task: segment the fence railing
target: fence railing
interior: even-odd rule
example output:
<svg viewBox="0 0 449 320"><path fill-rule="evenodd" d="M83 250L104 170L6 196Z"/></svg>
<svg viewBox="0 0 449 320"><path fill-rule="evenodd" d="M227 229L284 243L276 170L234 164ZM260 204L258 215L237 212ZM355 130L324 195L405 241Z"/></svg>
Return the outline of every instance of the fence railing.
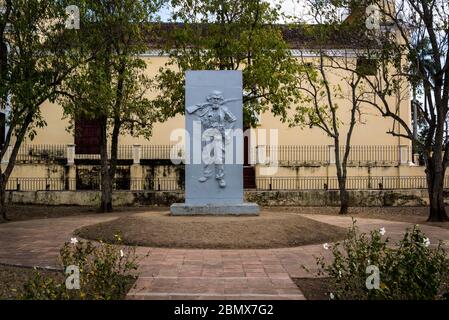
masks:
<svg viewBox="0 0 449 320"><path fill-rule="evenodd" d="M260 190L339 190L337 177L258 177L256 180L256 189ZM371 177L347 177L346 184L346 188L349 190L381 190L404 189L426 189L426 178L422 176L405 176L401 177L387 176L373 176ZM445 177L445 188L449 188L449 177Z"/></svg>
<svg viewBox="0 0 449 320"><path fill-rule="evenodd" d="M302 164L306 163L331 164L335 162L334 147L327 145L269 145L253 147L250 151L253 162L260 163L278 162L280 164ZM373 163L395 165L401 163L407 163L411 161L411 154L409 146L389 145L352 145L350 148L349 160L349 164ZM25 144L21 146L17 159L18 162L39 162L62 161L67 160L67 145L59 144L52 145L30 144ZM158 160L179 159L184 156L184 148L177 145L142 145L138 157L141 160ZM133 145L118 145L118 160L130 160L135 158L135 150ZM96 160L100 159L100 154L76 154L74 159L85 159ZM347 147L341 145L340 152L342 158ZM111 153L109 148L108 152L109 158Z"/></svg>
<svg viewBox="0 0 449 320"><path fill-rule="evenodd" d="M119 145L117 149L117 159L120 160L128 160L133 159L133 146L131 145ZM100 154L82 154L76 153L75 155L75 159L94 160L99 160L100 158ZM111 156L111 148L109 147L107 152L108 154L108 158L112 157Z"/></svg>
<svg viewBox="0 0 449 320"><path fill-rule="evenodd" d="M148 160L174 159L178 159L184 157L184 148L178 145L142 145L142 152L141 159Z"/></svg>
<svg viewBox="0 0 449 320"><path fill-rule="evenodd" d="M333 146L329 145L282 145L274 146L268 145L254 147L252 151L252 159L259 163L277 162L282 164L285 163L335 163L335 150ZM402 163L407 163L411 161L410 146L390 145L351 145L349 153L348 164L361 163L366 163L370 162L375 163L395 164ZM342 160L347 146L340 146L339 150L341 160Z"/></svg>
<svg viewBox="0 0 449 320"><path fill-rule="evenodd" d="M338 181L336 177L256 177L255 190L338 190ZM42 178L10 178L7 185L7 190L26 191L41 191L86 190L100 190L101 186L99 178L93 179L87 184L80 185L80 181L76 179ZM422 176L405 176L401 177L385 176L374 176L370 177L347 177L347 190L383 190L406 189L426 189L426 178ZM119 178L114 181L114 190L155 191L176 191L184 189L184 181L174 178L161 178L141 179ZM444 188L449 189L449 176L444 179Z"/></svg>
<svg viewBox="0 0 449 320"><path fill-rule="evenodd" d="M60 144L22 144L19 150L16 160L18 162L24 162L31 163L42 162L65 161L67 158L67 146Z"/></svg>
<svg viewBox="0 0 449 320"><path fill-rule="evenodd" d="M6 190L11 191L13 190L18 191L60 191L67 190L76 189L76 179L68 179L46 178L9 178L6 188Z"/></svg>
<svg viewBox="0 0 449 320"><path fill-rule="evenodd" d="M258 157L258 161L257 162L261 163L266 162L266 160L277 161L282 163L285 162L329 162L329 147L326 145L280 145L276 146L270 145L265 146L261 146L255 147L255 151ZM261 159L261 157L266 157L265 159Z"/></svg>

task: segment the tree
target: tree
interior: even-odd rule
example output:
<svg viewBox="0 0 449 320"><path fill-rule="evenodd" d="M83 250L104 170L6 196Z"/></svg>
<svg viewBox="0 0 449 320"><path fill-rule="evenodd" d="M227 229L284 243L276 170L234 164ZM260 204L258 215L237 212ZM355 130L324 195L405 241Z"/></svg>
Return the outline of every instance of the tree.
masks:
<svg viewBox="0 0 449 320"><path fill-rule="evenodd" d="M4 159L9 145L13 145L8 164L4 170L0 169L0 214L3 219L7 219L5 205L7 184L14 167L19 148L26 137L33 139L36 127L42 127L46 125L39 108L45 100L56 100L58 88L74 67L69 61L76 63L76 59L68 59L71 53L69 45L71 34L64 32L66 14L63 6L60 2L47 0L6 0L3 4L3 10L0 15L0 40L1 50L0 95L1 107L9 109L7 120L9 129L5 137L5 142L1 149L0 158Z"/></svg>
<svg viewBox="0 0 449 320"><path fill-rule="evenodd" d="M448 221L448 216L445 209L444 198L444 182L446 170L449 163L449 141L445 132L447 124L449 96L449 57L448 53L449 37L449 3L444 0L402 0L382 2L378 0L370 2L378 7L381 19L379 23L380 27L371 31L373 37L377 39L379 46L371 49L369 53L377 62L379 66L379 72L373 77L365 77L366 81L374 91L379 99L380 103L370 103L384 116L392 119L400 125L401 130L391 130L389 134L411 140L424 157L425 169L429 199L429 221ZM425 128L420 136L415 135L412 127L408 120L409 115L401 115L396 112L396 106L391 97L410 96L409 87L416 88L418 95L422 97L423 103L417 104L418 112Z"/></svg>
<svg viewBox="0 0 449 320"><path fill-rule="evenodd" d="M349 206L349 195L346 187L347 177L347 166L351 148L351 141L355 127L361 114L361 105L366 93L361 76L354 72L348 72L344 75L338 72L341 64L351 64L353 59L343 58L339 61L332 58L322 49L317 52L318 58L312 62L308 62L302 57L303 69L299 76L298 87L301 93L300 102L293 116L288 116L288 120L292 126L298 125L319 128L329 137L333 140L335 163L339 190L340 204L340 214L347 214ZM332 85L329 79L330 75L339 77L340 83ZM348 86L349 93L344 92L341 86ZM347 121L342 120L343 116L350 114Z"/></svg>
<svg viewBox="0 0 449 320"><path fill-rule="evenodd" d="M374 93L377 99L366 99L362 101L376 109L382 116L393 120L394 126L387 134L412 141L416 150L423 154L429 199L429 221L447 221L448 217L445 210L444 199L444 179L449 160L449 141L445 132L447 124L449 95L449 55L447 54L449 41L449 13L447 1L441 0L432 1L422 0L394 0L389 1L373 0L325 0L324 3L347 8L351 11L349 28L358 35L355 39L371 39L371 41L364 41L355 52L359 59L364 59L376 67L376 71L372 73L359 72L370 91ZM409 101L413 89L417 96L421 96L422 102L416 104L423 130L420 135L415 134L410 120L410 114L400 114L398 110L401 102L405 100ZM345 66L342 70L357 72L357 68Z"/></svg>
<svg viewBox="0 0 449 320"><path fill-rule="evenodd" d="M299 66L290 53L289 48L283 37L281 26L277 25L281 16L279 6L271 7L268 1L260 0L244 0L240 1L224 0L172 0L171 5L175 9L171 19L173 23L169 25L163 25L160 34L165 44L163 48L169 56L169 60L156 77L155 86L160 93L155 101L155 106L166 117L171 117L184 112L184 75L186 70L242 70L244 93L244 122L246 126L253 125L257 122L256 114L271 107L272 111L278 114L283 113L283 105L292 103L295 98L294 74Z"/></svg>
<svg viewBox="0 0 449 320"><path fill-rule="evenodd" d="M306 50L300 49L301 55L301 67L298 73L297 85L299 90L299 102L294 113L286 112L284 119L289 122L290 126L315 127L321 130L332 139L340 201L340 214L348 214L349 202L349 195L347 189L347 166L351 149L351 142L356 124L361 121L361 112L362 102L369 93L360 73L360 66L357 66L357 58L349 53L367 38L354 28L351 21L342 21L340 8L331 1L320 1L308 0L309 16L314 20L305 25L299 24L296 28L303 33L310 42ZM306 51L313 54L316 58L305 58ZM343 54L336 54L343 50ZM329 80L334 77L338 80Z"/></svg>
<svg viewBox="0 0 449 320"><path fill-rule="evenodd" d="M118 143L119 135L126 132L136 135L151 136L151 128L157 114L153 112L151 101L147 95L150 85L150 78L145 75L146 63L139 55L147 50L147 35L152 27L149 23L162 1L146 0L139 1L129 0L85 0L75 3L80 7L81 20L79 55L84 56L93 56L94 58L76 69L74 76L65 81L60 100L66 113L73 120L78 116L89 119L97 119L100 123L101 201L100 212L112 212L112 194L117 165Z"/></svg>

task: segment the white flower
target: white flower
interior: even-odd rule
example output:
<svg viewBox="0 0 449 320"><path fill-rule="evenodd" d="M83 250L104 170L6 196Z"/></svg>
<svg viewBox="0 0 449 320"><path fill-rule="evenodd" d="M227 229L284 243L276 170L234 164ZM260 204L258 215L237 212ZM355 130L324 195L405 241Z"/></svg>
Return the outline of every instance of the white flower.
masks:
<svg viewBox="0 0 449 320"><path fill-rule="evenodd" d="M428 238L424 238L423 240L423 244L426 248L427 247L430 245L430 239Z"/></svg>
<svg viewBox="0 0 449 320"><path fill-rule="evenodd" d="M71 244L75 245L79 242L77 238L75 236L73 239L72 237L70 241L71 243Z"/></svg>
<svg viewBox="0 0 449 320"><path fill-rule="evenodd" d="M120 250L120 257L124 257L124 253L123 250Z"/></svg>
<svg viewBox="0 0 449 320"><path fill-rule="evenodd" d="M324 249L327 250L331 247L330 246L328 243L324 243L323 246Z"/></svg>
<svg viewBox="0 0 449 320"><path fill-rule="evenodd" d="M386 232L385 228L383 227L379 229L379 233L383 236Z"/></svg>
<svg viewBox="0 0 449 320"><path fill-rule="evenodd" d="M341 278L342 274L342 273L339 269L338 273L338 277Z"/></svg>
<svg viewBox="0 0 449 320"><path fill-rule="evenodd" d="M330 293L329 296L332 301L335 297L333 293Z"/></svg>

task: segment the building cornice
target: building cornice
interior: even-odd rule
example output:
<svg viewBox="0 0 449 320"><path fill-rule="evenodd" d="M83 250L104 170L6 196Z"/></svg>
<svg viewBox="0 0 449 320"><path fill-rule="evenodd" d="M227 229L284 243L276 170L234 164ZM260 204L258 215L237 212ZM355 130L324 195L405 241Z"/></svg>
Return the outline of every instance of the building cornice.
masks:
<svg viewBox="0 0 449 320"><path fill-rule="evenodd" d="M321 50L326 56L335 57L354 57L358 56L363 53L363 50L347 49L327 49ZM314 50L310 49L290 49L291 55L294 57L319 57L320 54L318 49ZM165 51L156 49L152 49L140 54L140 57L148 58L155 57L167 57L170 55Z"/></svg>

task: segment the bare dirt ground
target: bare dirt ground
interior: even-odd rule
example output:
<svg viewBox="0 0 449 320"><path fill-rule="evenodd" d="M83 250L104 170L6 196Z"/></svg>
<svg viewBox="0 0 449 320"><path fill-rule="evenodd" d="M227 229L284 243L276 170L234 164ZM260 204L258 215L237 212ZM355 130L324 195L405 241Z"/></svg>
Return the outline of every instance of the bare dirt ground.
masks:
<svg viewBox="0 0 449 320"><path fill-rule="evenodd" d="M161 212L139 213L119 218L115 220L84 227L77 230L76 234L83 238L113 242L116 234L121 234L124 244L155 247L182 248L241 249L248 249L294 247L309 244L331 242L343 239L346 234L346 229L309 219L290 212L281 213L264 210L259 217L250 217L196 216L192 217L178 216L170 216L168 212Z"/></svg>
<svg viewBox="0 0 449 320"><path fill-rule="evenodd" d="M383 219L393 221L409 222L409 223L430 225L449 229L449 222L443 223L435 223L427 222L428 212L428 207L351 207L348 216L363 218ZM8 218L12 221L21 221L33 219L38 219L53 218L82 215L97 213L97 208L88 206L51 206L29 205L9 205L7 209ZM321 214L338 215L338 207L273 207L264 209L273 212L286 212L306 214ZM145 207L116 207L114 212L128 214L143 212L159 212L169 210L165 207ZM446 211L449 213L449 206Z"/></svg>
<svg viewBox="0 0 449 320"><path fill-rule="evenodd" d="M112 241L116 233L122 233L126 244L175 248L269 248L290 247L316 243L330 242L342 239L346 233L344 229L298 216L297 214L315 214L338 215L338 207L277 207L265 208L261 217L168 217L168 208L160 207L116 207L115 212L122 216L117 220L83 228L79 230L79 235L90 239ZM370 218L430 225L449 229L449 222L443 223L427 223L428 208L424 207L356 207L350 209L349 215L355 218ZM17 221L97 214L97 208L93 207L69 206L47 206L9 205L8 210L8 217L13 221Z"/></svg>
<svg viewBox="0 0 449 320"><path fill-rule="evenodd" d="M51 218L97 213L97 207L87 206L53 206L31 205L17 205L8 205L7 209L8 217L13 221L17 221L34 219ZM403 219L407 219L410 221L426 221L428 213L428 207L351 207L349 210L349 215L357 217L370 218L378 218L397 221L405 221ZM284 212L294 212L304 214L323 214L338 215L338 207L264 207L265 210ZM168 207L144 206L136 206L132 207L115 207L114 212L128 212L167 211ZM449 206L447 210L449 213Z"/></svg>
<svg viewBox="0 0 449 320"><path fill-rule="evenodd" d="M7 205L7 216L10 221L22 221L34 219L61 218L60 217L78 216L89 214L100 214L97 207L85 206L53 206L31 205ZM149 211L160 210L158 207L116 207L114 212L132 213Z"/></svg>
<svg viewBox="0 0 449 320"><path fill-rule="evenodd" d="M330 278L292 278L294 282L305 296L307 300L330 300L329 293L332 287Z"/></svg>
<svg viewBox="0 0 449 320"><path fill-rule="evenodd" d="M361 218L382 219L392 221L408 222L415 224L422 224L445 228L445 229L449 229L449 222L438 223L426 221L428 217L428 207L353 207L349 209L348 216L352 216L356 219ZM307 214L338 215L339 208L335 207L276 207L275 209L280 212L293 212L303 214ZM446 211L449 213L449 207L446 207Z"/></svg>

